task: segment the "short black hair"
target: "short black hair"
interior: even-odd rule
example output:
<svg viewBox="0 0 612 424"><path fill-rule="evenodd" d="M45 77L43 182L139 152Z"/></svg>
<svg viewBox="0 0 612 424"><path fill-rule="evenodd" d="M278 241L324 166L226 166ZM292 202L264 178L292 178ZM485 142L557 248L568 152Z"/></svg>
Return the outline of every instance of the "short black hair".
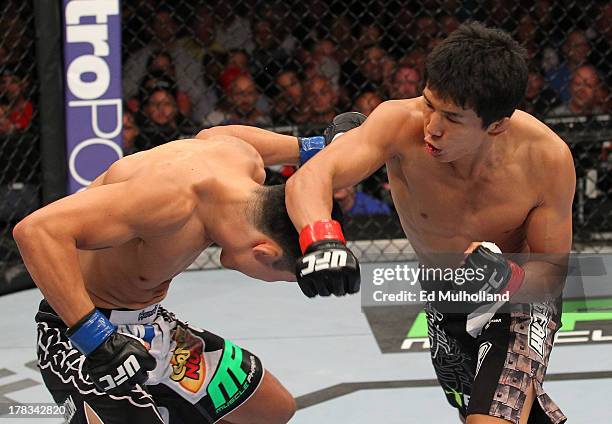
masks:
<svg viewBox="0 0 612 424"><path fill-rule="evenodd" d="M285 203L285 184L268 186L261 186L255 194L255 199L249 212L257 229L279 244L283 252L283 256L273 265L276 269L289 271L293 272L295 270L296 262L302 255L299 244L299 235L288 214ZM335 201L332 212L332 218L343 224L343 219L342 211Z"/></svg>
<svg viewBox="0 0 612 424"><path fill-rule="evenodd" d="M463 24L449 35L442 43L435 47L427 57L425 65L425 80L427 87L443 99L448 100L465 109L471 107L481 119L483 128L500 119L511 116L524 97L526 89L528 72L525 50L507 33L498 29L488 28L477 22L471 22Z"/></svg>

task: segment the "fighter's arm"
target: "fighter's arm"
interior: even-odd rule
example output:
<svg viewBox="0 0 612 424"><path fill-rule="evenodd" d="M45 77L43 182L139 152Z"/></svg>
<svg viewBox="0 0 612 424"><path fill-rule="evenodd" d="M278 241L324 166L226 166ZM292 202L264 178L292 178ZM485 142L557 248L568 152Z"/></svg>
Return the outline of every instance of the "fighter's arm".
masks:
<svg viewBox="0 0 612 424"><path fill-rule="evenodd" d="M214 127L202 130L195 137L204 140L220 135L232 136L241 139L254 147L262 157L266 166L285 164L297 164L300 157L299 145L297 137L280 134L260 128L241 125L227 125Z"/></svg>
<svg viewBox="0 0 612 424"><path fill-rule="evenodd" d="M176 187L172 183L138 184L133 180L119 183L98 186L61 199L36 211L17 224L13 233L26 266L34 281L52 306L68 326L72 326L95 307L86 291L78 260L77 249L92 250L120 245L134 239L153 237L175 230L185 223L193 211L194 204L188 195L181 195L185 188Z"/></svg>
<svg viewBox="0 0 612 424"><path fill-rule="evenodd" d="M394 148L394 142L409 118L404 108L396 101L388 101L379 106L362 125L347 132L306 163L286 183L286 201L288 212L298 232L313 222L325 219L330 219L332 206L333 190L353 185L361 181L376 171L388 159L397 154Z"/></svg>
<svg viewBox="0 0 612 424"><path fill-rule="evenodd" d="M525 272L525 281L516 295L516 301L527 301L539 297L542 293L556 296L562 291L567 269L567 262L572 243L572 205L576 183L574 163L570 151L564 143L558 145L542 165L545 173L542 177L542 200L530 213L526 221L526 234L527 242L530 248L530 259L522 265Z"/></svg>

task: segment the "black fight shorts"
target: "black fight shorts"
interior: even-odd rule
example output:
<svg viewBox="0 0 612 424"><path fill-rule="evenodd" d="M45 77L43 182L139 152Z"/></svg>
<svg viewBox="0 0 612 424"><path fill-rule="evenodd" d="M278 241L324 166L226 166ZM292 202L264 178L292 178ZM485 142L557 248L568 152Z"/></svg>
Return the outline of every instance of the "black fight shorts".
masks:
<svg viewBox="0 0 612 424"><path fill-rule="evenodd" d="M496 417L518 424L529 387L533 385L536 396L529 417L529 424L565 423L566 418L559 408L544 391L543 382L553 344L554 336L560 325L559 302L554 303L536 303L529 305L505 305L497 312L484 321L474 314L444 313L432 303L426 305L431 357L438 380L443 389L449 403L458 410L463 417L473 414L481 414ZM473 322L479 323L477 329Z"/></svg>

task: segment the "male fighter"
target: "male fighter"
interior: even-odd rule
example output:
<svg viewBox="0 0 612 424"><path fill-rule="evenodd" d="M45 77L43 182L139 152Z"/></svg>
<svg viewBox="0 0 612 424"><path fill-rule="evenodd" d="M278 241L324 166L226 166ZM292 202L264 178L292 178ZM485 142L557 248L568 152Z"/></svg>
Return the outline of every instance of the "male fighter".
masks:
<svg viewBox="0 0 612 424"><path fill-rule="evenodd" d="M293 269L299 253L298 236L286 212L283 186L262 187L265 176L264 164L275 164L275 158L265 151L261 156L252 146L233 136L212 135L203 140L180 140L118 160L84 191L64 198L29 215L15 227L13 234L31 276L44 295L36 320L38 324L38 359L43 378L55 401L66 406L68 423L84 423L286 423L295 411L294 399L270 373L265 372L259 359L253 354L216 335L184 323L158 304L165 298L172 279L190 265L199 254L214 242L221 248L221 264L258 279L295 281ZM307 159L326 145L298 144L295 137L286 162L295 163ZM335 292L339 295L358 291L358 285ZM335 126L327 131L328 142L335 136Z"/></svg>
<svg viewBox="0 0 612 424"><path fill-rule="evenodd" d="M422 265L433 268L451 265L481 276L470 281L466 291L510 295L510 300L491 319L478 311L496 311L499 304L477 304L469 312L453 313L453 307L463 311L469 304L448 305L436 303L426 305L432 359L438 379L448 399L468 424L497 423L564 423L565 417L542 387L554 336L560 324L559 299L572 240L572 201L576 184L572 155L565 143L541 122L516 108L524 96L528 72L522 49L508 34L473 23L462 26L431 52L426 63L426 85L422 98L383 102L359 128L349 131L311 160L288 181L286 200L289 213L299 233L303 256L297 263L297 282L316 281L319 289L306 295L332 293L335 285L343 285L357 278L355 256L345 247L341 227L330 218L333 190L359 183L386 162L392 196L406 234ZM265 139L279 151L287 151L292 139L279 135ZM426 281L441 291L461 291L460 282ZM530 254L519 265L498 252Z"/></svg>

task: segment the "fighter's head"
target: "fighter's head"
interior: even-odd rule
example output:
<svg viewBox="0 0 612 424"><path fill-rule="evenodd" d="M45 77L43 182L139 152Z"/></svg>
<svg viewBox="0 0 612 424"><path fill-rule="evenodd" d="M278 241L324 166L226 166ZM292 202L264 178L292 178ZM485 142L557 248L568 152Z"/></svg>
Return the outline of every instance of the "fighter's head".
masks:
<svg viewBox="0 0 612 424"><path fill-rule="evenodd" d="M477 151L487 137L500 134L507 128L510 117L524 97L526 89L528 70L524 57L524 49L506 33L500 30L487 28L476 22L462 25L432 51L426 59L425 79L426 85L423 91L424 130L427 149L442 162L451 162Z"/></svg>
<svg viewBox="0 0 612 424"><path fill-rule="evenodd" d="M481 120L483 129L505 117L510 117L524 97L527 81L528 70L525 58L525 50L508 34L502 30L487 28L475 22L462 25L433 50L426 59L425 72L425 80L427 88L435 93L437 97L444 101L449 101L464 109L472 109Z"/></svg>
<svg viewBox="0 0 612 424"><path fill-rule="evenodd" d="M297 260L301 255L299 244L299 236L288 215L285 204L285 184L270 186L260 186L254 193L246 212L249 220L254 228L255 237L247 236L243 242L231 247L224 247L222 252L221 261L224 267L237 270L252 277L266 281L295 281L295 265ZM338 205L334 204L332 218L338 221L342 221L342 214Z"/></svg>

